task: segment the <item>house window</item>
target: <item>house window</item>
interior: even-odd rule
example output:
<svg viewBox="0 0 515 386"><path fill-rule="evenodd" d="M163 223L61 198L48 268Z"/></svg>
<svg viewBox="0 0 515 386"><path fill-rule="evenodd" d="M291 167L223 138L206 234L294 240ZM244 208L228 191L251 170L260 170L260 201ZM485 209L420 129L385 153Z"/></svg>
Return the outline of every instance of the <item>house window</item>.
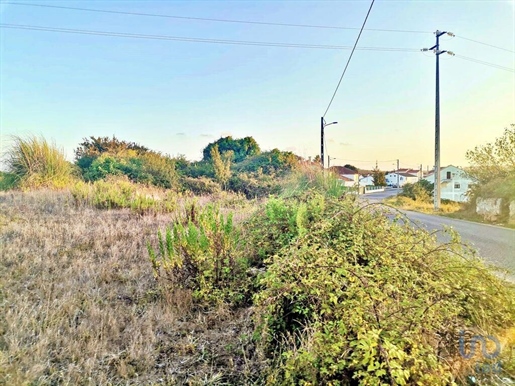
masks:
<svg viewBox="0 0 515 386"><path fill-rule="evenodd" d="M447 172L447 179L451 179L451 172Z"/></svg>
<svg viewBox="0 0 515 386"><path fill-rule="evenodd" d="M454 183L454 189L460 189L461 187L460 183Z"/></svg>

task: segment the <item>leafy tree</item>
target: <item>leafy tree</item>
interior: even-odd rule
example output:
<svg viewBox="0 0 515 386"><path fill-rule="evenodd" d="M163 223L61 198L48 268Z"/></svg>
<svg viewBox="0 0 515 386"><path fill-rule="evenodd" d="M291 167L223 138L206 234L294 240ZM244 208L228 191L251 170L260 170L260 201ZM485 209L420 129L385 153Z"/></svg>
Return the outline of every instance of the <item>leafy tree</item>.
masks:
<svg viewBox="0 0 515 386"><path fill-rule="evenodd" d="M246 137L242 139L234 139L230 136L221 138L214 142L207 145L203 152L203 160L207 161L211 161L211 151L213 147L217 146L220 154L222 155L229 151L233 151L233 157L232 161L236 162L240 162L250 156L256 155L260 153L260 148L256 141L251 137Z"/></svg>
<svg viewBox="0 0 515 386"><path fill-rule="evenodd" d="M320 155L316 155L313 160L314 163L318 163L319 165L321 163L321 159Z"/></svg>
<svg viewBox="0 0 515 386"><path fill-rule="evenodd" d="M375 187L376 186L386 186L386 182L385 173L381 171L376 167L372 170L372 174Z"/></svg>
<svg viewBox="0 0 515 386"><path fill-rule="evenodd" d="M358 170L358 168L350 164L346 164L345 166L344 164L344 167L355 171L357 172Z"/></svg>
<svg viewBox="0 0 515 386"><path fill-rule="evenodd" d="M466 151L466 157L471 165L467 172L472 177L476 179L480 185L487 183L495 179L499 179L515 175L515 124L512 124L510 128L506 128L502 136L496 139L494 143L488 143L484 145L477 146L472 150Z"/></svg>
<svg viewBox="0 0 515 386"><path fill-rule="evenodd" d="M223 157L218 150L218 146L211 147L211 159L212 161L216 179L221 183L224 188L231 175L231 164L232 152L226 152Z"/></svg>

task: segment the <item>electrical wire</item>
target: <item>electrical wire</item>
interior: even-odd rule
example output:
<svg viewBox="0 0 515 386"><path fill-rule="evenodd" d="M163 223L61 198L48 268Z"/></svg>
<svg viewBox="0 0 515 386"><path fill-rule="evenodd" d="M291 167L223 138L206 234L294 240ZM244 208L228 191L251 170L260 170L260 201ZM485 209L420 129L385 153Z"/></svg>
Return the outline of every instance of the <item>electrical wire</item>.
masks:
<svg viewBox="0 0 515 386"><path fill-rule="evenodd" d="M510 72L515 73L515 69L503 66L488 62L460 55L456 54L455 53L455 57L464 60L491 67Z"/></svg>
<svg viewBox="0 0 515 386"><path fill-rule="evenodd" d="M515 51L501 47L479 41L472 39L456 35L457 38L469 41L479 44L494 48L504 51L512 53L515 53Z"/></svg>
<svg viewBox="0 0 515 386"><path fill-rule="evenodd" d="M358 47L330 45L290 43L272 42L246 41L200 38L183 37L163 35L151 35L119 32L62 28L30 25L6 24L0 23L0 28L16 29L36 31L51 32L87 35L154 40L173 41L218 44L271 47L288 48L314 49L335 50L347 50L351 49L366 51L395 52L420 52L420 49L396 47ZM515 72L513 68L503 66L460 55L455 55L455 57L464 60L510 72ZM340 84L344 74L343 73L340 79Z"/></svg>
<svg viewBox="0 0 515 386"><path fill-rule="evenodd" d="M372 0L370 6L363 23L360 31L358 35L353 48L350 54L347 62L339 81L331 99L327 108L323 115L324 118L328 111L331 106L333 101L340 86L342 80L345 74L351 60L354 52L359 41L361 35L368 19L370 13L374 4L375 0Z"/></svg>
<svg viewBox="0 0 515 386"><path fill-rule="evenodd" d="M167 18L187 20L217 22L232 23L249 24L275 26L288 27L309 28L326 29L349 30L361 30L357 27L329 26L325 25L298 24L294 23L280 23L245 20L225 19L182 16L159 14L135 12L102 9L84 8L65 6L61 6L45 4L39 4L18 2L8 3L12 5L60 9L69 10L88 12L105 13L137 16ZM429 34L432 33L428 31L412 30L384 29L365 29L368 31L390 32L405 33L410 33Z"/></svg>
<svg viewBox="0 0 515 386"><path fill-rule="evenodd" d="M76 34L114 37L172 41L194 42L199 43L226 44L236 45L259 46L293 48L321 49L332 50L348 50L354 47L349 46L306 44L271 42L247 41L201 38L197 38L161 35L153 35L119 32L91 30L62 28L30 25L8 24L0 23L0 28L19 29L24 30L54 32ZM359 47L358 50L372 51L399 52L421 52L417 49L392 47Z"/></svg>

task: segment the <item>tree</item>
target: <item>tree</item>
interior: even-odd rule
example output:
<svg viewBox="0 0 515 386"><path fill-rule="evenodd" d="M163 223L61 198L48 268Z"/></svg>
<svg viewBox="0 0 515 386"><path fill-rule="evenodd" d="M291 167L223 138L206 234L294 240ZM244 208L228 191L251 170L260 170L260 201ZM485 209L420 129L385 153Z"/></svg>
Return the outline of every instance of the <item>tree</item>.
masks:
<svg viewBox="0 0 515 386"><path fill-rule="evenodd" d="M242 139L234 139L230 136L221 138L214 142L207 145L203 151L203 160L207 161L211 161L211 151L216 145L218 148L218 152L223 156L226 152L233 151L233 157L232 161L236 162L240 162L250 156L256 155L260 153L260 148L256 141L251 137L246 137Z"/></svg>
<svg viewBox="0 0 515 386"><path fill-rule="evenodd" d="M216 144L211 150L210 154L214 169L216 178L222 185L225 189L227 182L231 175L231 161L232 155L230 152L226 152L223 157L220 153Z"/></svg>
<svg viewBox="0 0 515 386"><path fill-rule="evenodd" d="M346 164L345 166L344 164L344 167L355 171L358 172L358 168L350 164Z"/></svg>
<svg viewBox="0 0 515 386"><path fill-rule="evenodd" d="M471 165L467 172L472 177L481 185L496 179L499 180L510 176L515 177L515 124L511 124L511 128L506 128L502 136L496 139L494 143L488 143L484 145L477 146L472 150L466 151L466 157Z"/></svg>
<svg viewBox="0 0 515 386"><path fill-rule="evenodd" d="M376 165L376 167L372 170L373 181L375 186L386 186L386 182L385 173L379 170Z"/></svg>
<svg viewBox="0 0 515 386"><path fill-rule="evenodd" d="M321 159L320 155L316 155L313 160L314 163L318 163L319 165L321 163Z"/></svg>

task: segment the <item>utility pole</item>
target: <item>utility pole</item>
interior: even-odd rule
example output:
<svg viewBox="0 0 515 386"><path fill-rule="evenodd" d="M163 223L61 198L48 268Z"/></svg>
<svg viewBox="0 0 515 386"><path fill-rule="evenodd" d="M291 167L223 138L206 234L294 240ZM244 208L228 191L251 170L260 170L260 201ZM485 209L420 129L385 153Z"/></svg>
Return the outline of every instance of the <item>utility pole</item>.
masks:
<svg viewBox="0 0 515 386"><path fill-rule="evenodd" d="M435 176L434 185L434 210L439 212L441 201L440 154L440 102L439 79L439 56L444 53L454 55L452 52L439 49L439 39L442 35L447 34L451 36L455 36L450 32L436 30L435 34L436 38L436 44L432 47L428 49L422 49L422 51L434 51L436 58L436 86L435 109L435 155L434 178Z"/></svg>
<svg viewBox="0 0 515 386"><path fill-rule="evenodd" d="M333 125L339 123L337 122L326 123L324 117L321 117L321 161L322 169L324 169L324 156L325 158L324 151L324 128L327 126Z"/></svg>
<svg viewBox="0 0 515 386"><path fill-rule="evenodd" d="M419 181L423 179L423 173L422 164L420 164L419 173Z"/></svg>
<svg viewBox="0 0 515 386"><path fill-rule="evenodd" d="M397 159L397 172L396 170L397 174L396 172L397 176L397 188L400 188L399 177L399 159Z"/></svg>
<svg viewBox="0 0 515 386"><path fill-rule="evenodd" d="M324 117L321 117L321 161L322 169L324 169L324 128L325 126L324 121Z"/></svg>

